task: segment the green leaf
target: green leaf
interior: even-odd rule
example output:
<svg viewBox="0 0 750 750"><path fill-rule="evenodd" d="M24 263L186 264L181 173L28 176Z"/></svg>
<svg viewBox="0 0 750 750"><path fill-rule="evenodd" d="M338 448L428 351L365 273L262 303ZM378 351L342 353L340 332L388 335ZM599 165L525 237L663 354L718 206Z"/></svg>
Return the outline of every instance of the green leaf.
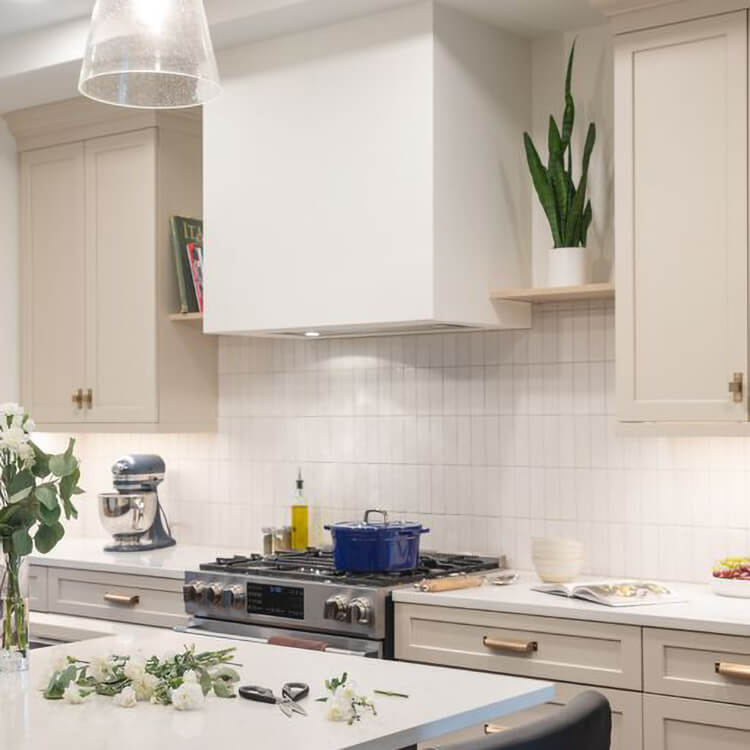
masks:
<svg viewBox="0 0 750 750"><path fill-rule="evenodd" d="M61 497L66 500L70 499L80 477L80 469L77 467L69 474L62 478L59 484L59 488Z"/></svg>
<svg viewBox="0 0 750 750"><path fill-rule="evenodd" d="M31 468L32 473L38 478L43 478L49 475L50 471L49 466L49 460L50 456L39 448L33 441L29 441L29 445L33 448L35 458L34 463Z"/></svg>
<svg viewBox="0 0 750 750"><path fill-rule="evenodd" d="M571 92L572 73L576 41L574 40L569 54L565 80L565 108L563 117L562 138L565 147L569 146L572 134L574 123L575 110L574 101ZM570 171L570 162L567 170Z"/></svg>
<svg viewBox="0 0 750 750"><path fill-rule="evenodd" d="M32 540L26 528L21 528L14 531L11 538L14 552L20 556L25 556L29 554L33 551L33 545Z"/></svg>
<svg viewBox="0 0 750 750"><path fill-rule="evenodd" d="M35 480L33 475L30 470L22 470L15 475L12 480L8 483L7 488L8 499L11 504L16 503L24 499L30 495L34 488Z"/></svg>
<svg viewBox="0 0 750 750"><path fill-rule="evenodd" d="M581 230L581 242L583 247L587 247L587 235L592 219L592 209L590 200L588 200L583 215L583 220Z"/></svg>
<svg viewBox="0 0 750 750"><path fill-rule="evenodd" d="M57 491L54 485L50 483L46 483L37 486L34 490L34 495L41 505L51 510L58 506Z"/></svg>
<svg viewBox="0 0 750 750"><path fill-rule="evenodd" d="M589 163L595 140L596 133L594 124L590 123L588 130L584 150L582 173L576 192L571 205L565 229L565 244L569 247L577 247L582 243L583 215L584 205L585 207Z"/></svg>
<svg viewBox="0 0 750 750"><path fill-rule="evenodd" d="M34 537L34 542L37 549L41 554L46 554L52 550L60 539L64 536L64 527L58 522L51 525L40 525Z"/></svg>
<svg viewBox="0 0 750 750"><path fill-rule="evenodd" d="M564 148L556 122L553 116L549 116L548 143L549 157L548 174L550 183L554 192L556 211L559 226L564 226L566 221L568 206L567 184L565 174L563 156Z"/></svg>
<svg viewBox="0 0 750 750"><path fill-rule="evenodd" d="M77 458L63 454L50 456L49 463L49 468L51 473L58 477L64 477L70 475L77 467Z"/></svg>
<svg viewBox="0 0 750 750"><path fill-rule="evenodd" d="M555 246L561 246L561 236L555 203L554 194L548 178L547 172L541 161L531 138L528 133L524 133L524 144L528 163L533 183L550 226Z"/></svg>
<svg viewBox="0 0 750 750"><path fill-rule="evenodd" d="M213 689L216 696L220 698L234 698L236 696L232 682L226 681L222 679L218 679L213 682Z"/></svg>
<svg viewBox="0 0 750 750"><path fill-rule="evenodd" d="M48 509L45 505L40 505L39 510L39 516L43 525L48 526L52 526L60 520L61 510L60 506L56 504L53 509Z"/></svg>

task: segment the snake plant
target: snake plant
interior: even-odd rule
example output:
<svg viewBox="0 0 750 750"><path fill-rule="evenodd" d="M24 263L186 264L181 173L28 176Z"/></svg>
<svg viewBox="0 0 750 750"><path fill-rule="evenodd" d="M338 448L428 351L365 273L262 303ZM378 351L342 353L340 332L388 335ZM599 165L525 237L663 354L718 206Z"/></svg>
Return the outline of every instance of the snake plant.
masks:
<svg viewBox="0 0 750 750"><path fill-rule="evenodd" d="M575 106L571 91L571 81L575 47L574 41L569 54L565 82L565 103L561 131L554 117L550 114L548 132L548 163L545 167L529 134L524 132L524 145L533 184L551 228L554 247L571 247L586 246L587 235L592 219L591 203L586 198L589 164L596 137L596 130L593 122L589 124L584 146L581 174L577 186L573 179L571 138L575 120Z"/></svg>

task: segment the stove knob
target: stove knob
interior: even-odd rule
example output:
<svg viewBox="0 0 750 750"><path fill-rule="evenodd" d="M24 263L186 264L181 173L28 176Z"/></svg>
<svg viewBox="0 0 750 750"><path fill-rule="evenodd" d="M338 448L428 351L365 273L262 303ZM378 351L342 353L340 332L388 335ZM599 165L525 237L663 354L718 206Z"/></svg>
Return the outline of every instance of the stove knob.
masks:
<svg viewBox="0 0 750 750"><path fill-rule="evenodd" d="M221 604L224 590L224 587L219 583L214 583L207 587L206 598L209 603L217 606Z"/></svg>
<svg viewBox="0 0 750 750"><path fill-rule="evenodd" d="M345 621L349 619L349 603L347 598L342 595L333 595L326 600L324 608L324 617L327 619L333 619L341 621Z"/></svg>
<svg viewBox="0 0 750 750"><path fill-rule="evenodd" d="M370 600L363 598L355 598L350 602L349 607L350 618L352 622L360 624L370 624L372 620L372 608Z"/></svg>
<svg viewBox="0 0 750 750"><path fill-rule="evenodd" d="M203 581L195 580L191 583L183 584L183 597L185 602L199 601L201 598L206 585Z"/></svg>
<svg viewBox="0 0 750 750"><path fill-rule="evenodd" d="M230 608L243 609L245 601L245 593L243 587L239 585L235 585L225 588L224 589L222 595L222 605L226 608Z"/></svg>

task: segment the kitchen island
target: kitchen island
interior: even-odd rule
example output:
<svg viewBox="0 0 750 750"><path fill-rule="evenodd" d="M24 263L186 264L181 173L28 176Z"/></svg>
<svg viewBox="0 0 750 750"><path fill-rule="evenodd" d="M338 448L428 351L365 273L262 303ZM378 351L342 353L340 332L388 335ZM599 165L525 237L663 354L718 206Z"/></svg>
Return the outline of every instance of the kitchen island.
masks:
<svg viewBox="0 0 750 750"><path fill-rule="evenodd" d="M549 682L341 655L204 637L193 638L169 631L159 631L148 637L107 637L33 651L29 673L0 675L0 746L5 750L39 750L71 744L78 750L146 750L179 747L184 750L240 746L265 750L280 750L295 747L310 750L392 750L407 747L486 720L544 703L552 698L555 690ZM302 702L309 716L288 718L274 705L210 696L201 711L180 712L170 707L140 703L132 709L117 708L108 697L92 696L79 706L45 699L37 686L62 653L85 660L110 653L137 653L144 656L178 650L193 642L198 650L216 650L235 644L240 683L266 686L279 693L283 682L300 681L310 684L311 695ZM377 716L366 715L354 725L326 720L326 704L315 700L325 694L324 681L347 672L364 694L376 689L405 693L409 698L374 695Z"/></svg>

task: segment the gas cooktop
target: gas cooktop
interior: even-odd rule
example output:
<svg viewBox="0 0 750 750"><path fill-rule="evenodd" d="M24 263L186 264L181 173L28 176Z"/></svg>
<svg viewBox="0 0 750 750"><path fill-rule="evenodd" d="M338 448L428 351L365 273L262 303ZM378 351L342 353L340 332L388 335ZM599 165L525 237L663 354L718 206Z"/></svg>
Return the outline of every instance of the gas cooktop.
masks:
<svg viewBox="0 0 750 750"><path fill-rule="evenodd" d="M420 556L418 567L413 570L391 573L350 573L335 569L332 552L309 547L306 551L286 551L267 556L256 554L245 556L237 555L230 558L217 558L215 562L200 564L200 570L207 571L283 578L296 581L327 581L351 586L390 587L403 585L429 578L437 578L450 575L497 569L503 562L498 558L453 554L426 552Z"/></svg>

